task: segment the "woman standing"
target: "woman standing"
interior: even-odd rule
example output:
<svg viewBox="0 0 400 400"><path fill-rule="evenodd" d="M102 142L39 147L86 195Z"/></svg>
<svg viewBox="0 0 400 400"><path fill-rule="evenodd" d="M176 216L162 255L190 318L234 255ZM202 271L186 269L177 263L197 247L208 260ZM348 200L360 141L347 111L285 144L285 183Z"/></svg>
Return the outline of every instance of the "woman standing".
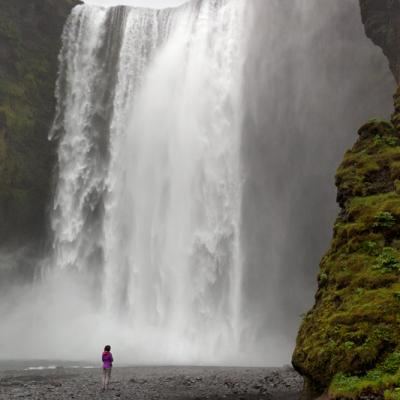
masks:
<svg viewBox="0 0 400 400"><path fill-rule="evenodd" d="M102 381L103 385L103 391L107 390L110 381L113 359L113 357L111 351L111 347L110 345L106 345L104 349L104 351L102 355L103 367L103 377Z"/></svg>

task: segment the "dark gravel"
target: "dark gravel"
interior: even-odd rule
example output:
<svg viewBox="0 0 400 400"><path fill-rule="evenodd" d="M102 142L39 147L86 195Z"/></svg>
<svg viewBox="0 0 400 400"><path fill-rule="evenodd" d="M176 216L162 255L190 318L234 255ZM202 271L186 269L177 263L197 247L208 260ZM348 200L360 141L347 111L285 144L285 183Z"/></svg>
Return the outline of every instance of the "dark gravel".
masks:
<svg viewBox="0 0 400 400"><path fill-rule="evenodd" d="M39 400L52 399L62 400L67 399L103 399L162 400L167 399L182 400L186 399L235 400L293 400L298 399L302 386L302 379L292 368L227 368L205 367L132 367L118 368L114 367L112 375L112 382L109 389L106 393L101 392L101 369L67 368L57 368L53 370L0 370L0 399L35 399Z"/></svg>

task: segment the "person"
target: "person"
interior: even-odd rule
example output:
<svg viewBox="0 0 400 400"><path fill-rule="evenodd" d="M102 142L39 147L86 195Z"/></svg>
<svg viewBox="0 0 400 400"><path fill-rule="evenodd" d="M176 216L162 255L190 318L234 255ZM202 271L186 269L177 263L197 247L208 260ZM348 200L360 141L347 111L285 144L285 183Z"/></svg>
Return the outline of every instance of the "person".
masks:
<svg viewBox="0 0 400 400"><path fill-rule="evenodd" d="M113 360L114 362L113 357L111 351L111 347L110 345L106 345L104 349L104 351L102 355L103 369L103 378L102 380L103 386L102 390L104 391L108 389L109 382L110 382L112 366Z"/></svg>

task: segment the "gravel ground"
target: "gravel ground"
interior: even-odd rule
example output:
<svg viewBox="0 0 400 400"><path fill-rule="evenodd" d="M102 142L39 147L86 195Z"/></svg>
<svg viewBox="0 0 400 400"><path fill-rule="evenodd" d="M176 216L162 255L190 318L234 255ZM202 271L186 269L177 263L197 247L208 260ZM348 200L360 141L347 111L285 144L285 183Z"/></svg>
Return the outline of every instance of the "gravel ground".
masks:
<svg viewBox="0 0 400 400"><path fill-rule="evenodd" d="M302 385L302 379L291 367L279 368L226 368L204 367L128 367L120 368L114 367L112 373L112 381L108 392L101 392L101 370L96 368L60 368L41 370L0 370L0 399L33 399L37 400L54 399L58 400L71 399L108 399L157 400L172 399L177 400L192 399L263 400L298 400Z"/></svg>

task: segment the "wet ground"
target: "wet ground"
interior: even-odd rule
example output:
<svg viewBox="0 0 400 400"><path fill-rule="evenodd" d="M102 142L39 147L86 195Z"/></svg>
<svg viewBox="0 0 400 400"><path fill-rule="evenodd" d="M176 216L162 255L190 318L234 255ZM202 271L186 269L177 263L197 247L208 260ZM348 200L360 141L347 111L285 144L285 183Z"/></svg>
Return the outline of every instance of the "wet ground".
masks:
<svg viewBox="0 0 400 400"><path fill-rule="evenodd" d="M33 399L38 400L53 399L57 400L72 399L99 399L166 400L203 399L218 400L222 399L233 400L297 400L302 386L302 380L291 367L281 368L227 368L205 367L135 367L113 368L111 388L106 392L101 392L101 369L93 368L52 367L54 369L12 369L8 369L3 366L0 370L0 399Z"/></svg>

